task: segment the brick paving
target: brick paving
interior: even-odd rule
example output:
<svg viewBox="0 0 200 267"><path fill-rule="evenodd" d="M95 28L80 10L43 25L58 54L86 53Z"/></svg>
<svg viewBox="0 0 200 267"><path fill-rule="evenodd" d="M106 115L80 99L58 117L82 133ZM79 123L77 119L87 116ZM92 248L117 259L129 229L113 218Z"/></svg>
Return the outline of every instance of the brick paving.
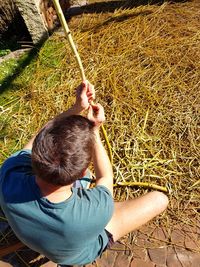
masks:
<svg viewBox="0 0 200 267"><path fill-rule="evenodd" d="M160 227L151 226L146 226L137 231L123 242L118 242L109 250L104 253L101 258L97 259L95 263L80 267L200 267L200 228L197 224L192 227L175 225L173 230L169 233L164 229ZM33 252L29 250L26 252L18 252L24 261L31 263L30 267L56 267L56 264L49 262L44 263L43 259L40 255L39 259ZM18 257L16 260L16 255L11 254L0 261L0 267L22 267L26 266ZM31 261L29 260L31 255ZM78 267L77 265L72 267Z"/></svg>

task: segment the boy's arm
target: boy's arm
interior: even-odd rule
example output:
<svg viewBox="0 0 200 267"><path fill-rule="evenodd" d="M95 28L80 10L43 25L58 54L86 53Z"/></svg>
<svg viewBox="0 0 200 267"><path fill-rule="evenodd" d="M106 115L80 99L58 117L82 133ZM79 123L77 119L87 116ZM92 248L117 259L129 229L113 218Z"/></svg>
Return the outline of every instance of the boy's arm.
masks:
<svg viewBox="0 0 200 267"><path fill-rule="evenodd" d="M95 141L93 155L93 162L96 179L96 185L103 185L108 188L112 195L113 195L113 173L112 166L110 162L109 158L100 138L99 129L104 120L105 120L103 108L101 105L97 104L98 105L91 105L89 109L88 118L94 122L96 126L94 131L95 137Z"/></svg>
<svg viewBox="0 0 200 267"><path fill-rule="evenodd" d="M74 105L66 111L65 111L57 116L59 117L63 115L62 114L69 116L74 115L78 115L82 113L84 111L88 110L90 103L91 102L95 99L95 95L94 86L91 84L86 80L87 81L83 81L76 89L76 100Z"/></svg>
<svg viewBox="0 0 200 267"><path fill-rule="evenodd" d="M107 187L110 191L113 196L113 172L111 164L109 158L105 149L100 138L99 132L95 132L96 140L94 147L93 157L93 161L96 178L96 185L103 185Z"/></svg>
<svg viewBox="0 0 200 267"><path fill-rule="evenodd" d="M94 100L95 96L94 86L91 84L86 80L87 81L83 81L76 89L76 101L74 105L66 111L65 111L58 115L62 117L62 115L67 114L67 116L76 115L78 115L89 108L90 102ZM25 145L23 149L29 149L31 150L35 138L37 134L35 136L31 138L29 142ZM44 126L45 127L48 123Z"/></svg>

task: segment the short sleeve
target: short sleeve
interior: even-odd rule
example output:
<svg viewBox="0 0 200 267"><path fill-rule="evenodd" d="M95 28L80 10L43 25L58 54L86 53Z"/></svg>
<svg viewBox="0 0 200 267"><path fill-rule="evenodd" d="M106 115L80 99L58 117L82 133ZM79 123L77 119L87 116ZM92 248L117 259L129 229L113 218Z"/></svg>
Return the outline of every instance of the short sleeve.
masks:
<svg viewBox="0 0 200 267"><path fill-rule="evenodd" d="M110 220L113 214L114 208L114 201L110 192L105 186L99 185L90 189L83 189L77 190L77 196L73 207L71 220L75 223L73 224L79 233L77 236L82 237L81 239L84 240L87 238L91 240L95 237L97 233L101 234ZM77 220L79 225L78 227L76 224Z"/></svg>
<svg viewBox="0 0 200 267"><path fill-rule="evenodd" d="M18 151L10 156L3 164L1 168L0 174L0 178L1 180L12 172L18 173L23 172L23 173L32 174L31 159L31 150L25 149L23 150Z"/></svg>

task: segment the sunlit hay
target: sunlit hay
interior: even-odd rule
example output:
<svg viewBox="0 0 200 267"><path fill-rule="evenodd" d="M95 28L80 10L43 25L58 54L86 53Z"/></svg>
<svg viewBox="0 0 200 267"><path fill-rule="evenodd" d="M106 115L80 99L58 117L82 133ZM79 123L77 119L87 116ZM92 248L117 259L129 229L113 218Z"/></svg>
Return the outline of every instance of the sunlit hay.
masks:
<svg viewBox="0 0 200 267"><path fill-rule="evenodd" d="M199 139L199 119L200 101L199 96L200 74L200 12L200 4L195 2L173 4L167 3L160 6L150 5L103 14L84 14L71 20L69 25L81 56L87 77L95 86L98 101L105 107L107 121L105 127L112 146L114 161L115 182L144 181L169 187L171 204L161 223L169 228L173 227L174 220L182 224L192 225L199 215L199 195L200 177L199 158L200 154ZM22 147L31 135L38 131L45 122L56 114L68 108L74 101L74 89L81 81L78 68L63 33L59 31L51 37L40 51L37 60L33 62L15 82L22 90L15 92L13 98L14 102L2 108L6 134L1 141L2 149L1 162L9 154ZM147 191L141 188L118 187L115 191L115 200L123 200L135 197Z"/></svg>

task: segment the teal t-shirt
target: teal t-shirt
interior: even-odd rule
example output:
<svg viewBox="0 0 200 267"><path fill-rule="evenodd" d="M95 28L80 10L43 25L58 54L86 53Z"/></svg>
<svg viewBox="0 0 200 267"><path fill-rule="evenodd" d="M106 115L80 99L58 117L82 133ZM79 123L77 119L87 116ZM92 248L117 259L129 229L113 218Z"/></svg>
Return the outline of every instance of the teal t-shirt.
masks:
<svg viewBox="0 0 200 267"><path fill-rule="evenodd" d="M112 197L108 189L102 185L91 189L80 189L72 188L72 196L65 201L58 203L52 203L45 198L41 196L40 190L35 181L35 177L32 173L31 160L31 152L22 150L12 156L5 161L0 171L0 204L7 218L9 223L17 237L26 245L32 249L44 255L55 263L74 265L82 265L87 264L95 260L102 253L108 242L108 238L104 229L111 218L113 211L114 205Z"/></svg>

